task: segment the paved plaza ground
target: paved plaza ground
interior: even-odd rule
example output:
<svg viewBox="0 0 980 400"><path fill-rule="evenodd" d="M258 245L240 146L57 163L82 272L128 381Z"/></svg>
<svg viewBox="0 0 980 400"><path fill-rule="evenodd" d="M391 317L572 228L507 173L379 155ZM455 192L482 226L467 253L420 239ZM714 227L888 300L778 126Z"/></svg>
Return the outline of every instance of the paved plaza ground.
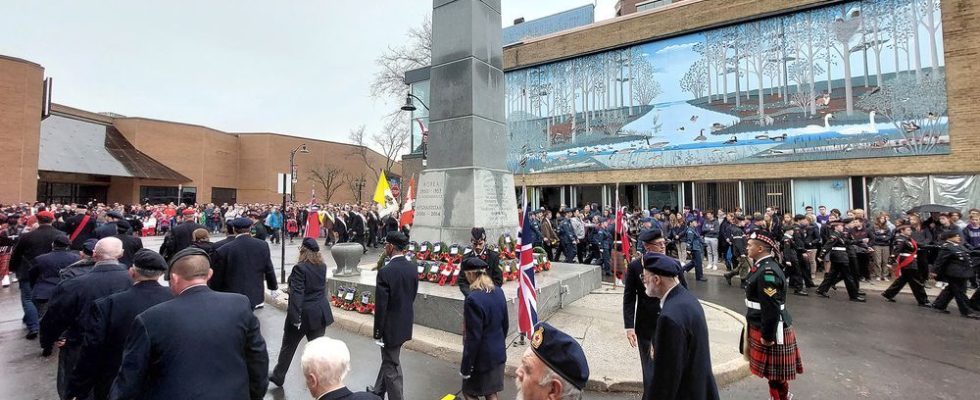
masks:
<svg viewBox="0 0 980 400"><path fill-rule="evenodd" d="M943 314L915 307L910 294L899 295L897 304L886 303L869 287L869 303L863 304L849 303L842 291L830 299L789 297L788 306L793 314L806 372L791 384L797 399L962 399L975 397L977 381L980 377L980 346L976 341L980 322ZM0 354L2 399L57 399L55 389L56 357L42 360L37 343L24 340L18 292L13 288L0 289ZM403 354L407 399L437 399L459 387L456 363L407 349ZM352 371L346 382L353 388L361 390L373 382L380 360L377 348L370 338L344 330L338 323L327 329L327 335L344 340L352 350ZM603 324L601 338L618 347L626 339L616 323L615 311L622 298L613 294L588 296L568 306L568 313L582 314L583 310L602 309L611 314L594 317ZM741 313L744 309L741 290L727 286L721 277L709 275L707 283L690 280L692 291L701 299ZM278 355L284 313L272 306L257 311L272 361ZM768 396L764 380L749 377L720 388L723 399L764 399ZM296 356L283 389L270 389L266 399L308 399ZM636 399L638 395L630 393L589 393L588 398L609 399ZM514 383L507 379L501 399L514 398ZM287 247L287 262L295 261L296 245ZM621 359L622 366L638 365L637 357ZM160 239L145 239L146 247L157 248ZM278 269L278 246L272 246Z"/></svg>

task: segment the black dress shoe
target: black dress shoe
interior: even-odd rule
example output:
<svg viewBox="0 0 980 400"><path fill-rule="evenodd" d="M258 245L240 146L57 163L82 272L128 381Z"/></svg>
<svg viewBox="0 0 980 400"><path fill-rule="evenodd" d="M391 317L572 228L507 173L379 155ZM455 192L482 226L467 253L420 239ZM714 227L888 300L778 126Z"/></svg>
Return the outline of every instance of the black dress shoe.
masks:
<svg viewBox="0 0 980 400"><path fill-rule="evenodd" d="M37 338L38 336L38 332L36 331L31 331L24 337L28 340L33 340Z"/></svg>
<svg viewBox="0 0 980 400"><path fill-rule="evenodd" d="M972 313L968 314L962 314L961 316L965 318L976 319L980 320L980 314L975 313Z"/></svg>
<svg viewBox="0 0 980 400"><path fill-rule="evenodd" d="M283 379L279 378L277 378L271 374L269 376L269 381L277 386L282 387L283 387L284 381Z"/></svg>
<svg viewBox="0 0 980 400"><path fill-rule="evenodd" d="M939 313L948 314L951 312L945 309L936 308L934 304L933 306L933 310Z"/></svg>
<svg viewBox="0 0 980 400"><path fill-rule="evenodd" d="M929 308L933 308L933 304L929 302L924 302L926 303L918 303L919 308L920 307Z"/></svg>
<svg viewBox="0 0 980 400"><path fill-rule="evenodd" d="M859 291L857 292L858 296L865 296L867 295L866 292L862 291Z"/></svg>
<svg viewBox="0 0 980 400"><path fill-rule="evenodd" d="M701 279L696 279L696 281L707 282L708 280L704 278L699 278Z"/></svg>
<svg viewBox="0 0 980 400"><path fill-rule="evenodd" d="M867 301L866 300L864 297L853 297L855 298L850 298L849 301L855 302L859 302L863 303Z"/></svg>
<svg viewBox="0 0 980 400"><path fill-rule="evenodd" d="M808 292L804 290L796 290L798 291L794 291L794 295L803 296L808 296Z"/></svg>
<svg viewBox="0 0 980 400"><path fill-rule="evenodd" d="M883 293L881 293L881 296L885 298L885 300L889 302L893 303L897 302L894 299L887 296Z"/></svg>
<svg viewBox="0 0 980 400"><path fill-rule="evenodd" d="M817 291L816 294L820 297L827 298L831 298L831 296L825 292Z"/></svg>

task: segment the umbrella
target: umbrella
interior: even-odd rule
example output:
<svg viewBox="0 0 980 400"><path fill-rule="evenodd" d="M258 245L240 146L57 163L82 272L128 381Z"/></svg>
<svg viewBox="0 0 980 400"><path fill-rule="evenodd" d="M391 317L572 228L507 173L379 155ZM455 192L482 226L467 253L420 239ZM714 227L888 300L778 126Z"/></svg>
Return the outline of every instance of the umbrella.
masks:
<svg viewBox="0 0 980 400"><path fill-rule="evenodd" d="M917 213L933 213L931 212L946 213L959 212L960 210L953 207L936 204L924 204L911 209L910 212Z"/></svg>

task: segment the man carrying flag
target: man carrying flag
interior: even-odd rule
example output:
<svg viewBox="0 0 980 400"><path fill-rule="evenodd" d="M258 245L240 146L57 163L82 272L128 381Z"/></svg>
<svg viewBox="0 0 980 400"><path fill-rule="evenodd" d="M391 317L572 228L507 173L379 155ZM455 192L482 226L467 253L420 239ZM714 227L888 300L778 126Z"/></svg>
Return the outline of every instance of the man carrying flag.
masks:
<svg viewBox="0 0 980 400"><path fill-rule="evenodd" d="M532 225L529 220L531 213L527 200L527 190L525 186L523 196L525 200L520 241L520 248L519 253L520 267L517 311L519 332L525 337L530 337L533 327L537 324L536 299L536 290L534 272L533 242L534 236Z"/></svg>

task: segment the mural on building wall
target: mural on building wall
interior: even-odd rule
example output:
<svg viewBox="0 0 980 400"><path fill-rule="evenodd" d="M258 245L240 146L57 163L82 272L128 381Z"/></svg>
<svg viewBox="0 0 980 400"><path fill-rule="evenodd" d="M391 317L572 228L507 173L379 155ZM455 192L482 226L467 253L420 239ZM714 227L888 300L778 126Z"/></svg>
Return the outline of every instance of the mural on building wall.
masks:
<svg viewBox="0 0 980 400"><path fill-rule="evenodd" d="M509 167L516 172L523 170L528 173L838 159L949 153L946 88L939 0L869 0L846 3L652 42L507 73L506 109L510 134Z"/></svg>

